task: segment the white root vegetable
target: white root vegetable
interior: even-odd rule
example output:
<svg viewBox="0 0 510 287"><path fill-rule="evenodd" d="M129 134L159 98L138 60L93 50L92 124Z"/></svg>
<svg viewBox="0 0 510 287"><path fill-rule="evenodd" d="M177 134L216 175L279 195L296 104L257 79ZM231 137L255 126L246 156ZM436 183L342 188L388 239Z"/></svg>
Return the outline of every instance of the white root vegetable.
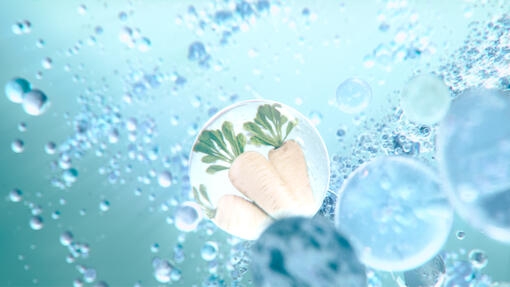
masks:
<svg viewBox="0 0 510 287"><path fill-rule="evenodd" d="M264 156L257 152L251 151L247 151L237 157L233 162L229 170L229 178L232 184L244 195L252 200L273 218L281 218L287 216L300 215L300 203L295 195L280 176L274 166Z"/></svg>
<svg viewBox="0 0 510 287"><path fill-rule="evenodd" d="M218 200L214 218L212 219L219 228L230 234L246 240L256 240L269 224L271 224L272 220L264 211L254 204L240 196L228 194L223 196Z"/></svg>
<svg viewBox="0 0 510 287"><path fill-rule="evenodd" d="M317 211L316 203L310 183L308 172L308 169L302 148L295 140L287 140L283 145L276 149L271 150L268 155L270 161L284 181L295 195L301 206L302 215L313 216Z"/></svg>

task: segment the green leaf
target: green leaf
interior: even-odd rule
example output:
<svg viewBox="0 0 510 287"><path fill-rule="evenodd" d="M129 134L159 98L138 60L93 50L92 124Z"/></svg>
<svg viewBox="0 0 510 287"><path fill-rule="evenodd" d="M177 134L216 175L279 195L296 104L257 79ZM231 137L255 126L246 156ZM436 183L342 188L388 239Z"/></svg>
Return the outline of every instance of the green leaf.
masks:
<svg viewBox="0 0 510 287"><path fill-rule="evenodd" d="M239 147L236 140L233 129L233 125L230 121L225 121L222 126L222 131L225 138L229 143L232 149L234 156L238 156L240 153Z"/></svg>
<svg viewBox="0 0 510 287"><path fill-rule="evenodd" d="M193 196L195 200L198 203L202 205L202 203L199 196L197 189L194 186L192 189Z"/></svg>
<svg viewBox="0 0 510 287"><path fill-rule="evenodd" d="M285 140L292 130L297 124L297 120L293 121L288 122L287 126L284 140Z"/></svg>
<svg viewBox="0 0 510 287"><path fill-rule="evenodd" d="M210 166L206 169L207 174L208 173L213 174L219 171L225 170L230 168L228 168L228 167L220 165L212 165Z"/></svg>
<svg viewBox="0 0 510 287"><path fill-rule="evenodd" d="M217 161L218 161L218 157L217 157L213 155L207 155L203 157L202 157L201 161L204 163L213 163Z"/></svg>
<svg viewBox="0 0 510 287"><path fill-rule="evenodd" d="M237 139L237 140L239 147L240 152L239 154L243 153L244 151L244 149L246 145L246 137L242 134L238 134Z"/></svg>
<svg viewBox="0 0 510 287"><path fill-rule="evenodd" d="M212 204L208 195L206 188L204 184L200 184L199 187L199 191L202 197L206 199L207 203L208 202L211 206Z"/></svg>

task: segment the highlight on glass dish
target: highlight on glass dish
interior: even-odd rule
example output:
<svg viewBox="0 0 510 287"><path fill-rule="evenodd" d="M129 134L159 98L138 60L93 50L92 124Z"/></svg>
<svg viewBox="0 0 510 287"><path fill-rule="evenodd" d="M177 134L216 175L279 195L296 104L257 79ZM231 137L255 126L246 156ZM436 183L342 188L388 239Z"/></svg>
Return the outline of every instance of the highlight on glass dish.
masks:
<svg viewBox="0 0 510 287"><path fill-rule="evenodd" d="M326 195L329 182L329 158L323 140L308 119L293 109L280 103L266 100L249 100L232 105L219 112L210 119L199 133L193 146L190 161L190 179L194 198L200 205L205 215L222 229L232 235L251 240L257 239L267 226L277 219L292 216L314 216L318 211Z"/></svg>

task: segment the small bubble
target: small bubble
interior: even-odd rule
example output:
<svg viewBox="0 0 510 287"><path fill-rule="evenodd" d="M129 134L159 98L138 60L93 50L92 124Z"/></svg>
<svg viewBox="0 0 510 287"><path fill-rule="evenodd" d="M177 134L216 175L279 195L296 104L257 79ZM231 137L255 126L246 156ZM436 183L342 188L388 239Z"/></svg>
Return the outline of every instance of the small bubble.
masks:
<svg viewBox="0 0 510 287"><path fill-rule="evenodd" d="M478 249L474 249L469 252L469 260L474 268L481 269L487 266L488 262L488 257L484 251Z"/></svg>
<svg viewBox="0 0 510 287"><path fill-rule="evenodd" d="M100 211L105 212L107 212L110 208L110 202L106 200L104 200L100 202L99 207Z"/></svg>
<svg viewBox="0 0 510 287"><path fill-rule="evenodd" d="M44 149L47 154L51 155L55 153L56 151L56 144L53 142L49 142L45 145Z"/></svg>
<svg viewBox="0 0 510 287"><path fill-rule="evenodd" d="M51 58L47 57L45 58L41 61L41 65L44 69L48 69L47 70L52 68L52 64L53 62Z"/></svg>
<svg viewBox="0 0 510 287"><path fill-rule="evenodd" d="M372 94L371 87L364 81L360 79L356 78L351 78L346 80L339 85L336 90L336 101L340 110L346 113L353 114L359 113L368 107L372 99Z"/></svg>
<svg viewBox="0 0 510 287"><path fill-rule="evenodd" d="M457 239L462 240L464 239L466 235L464 231L457 231L456 235Z"/></svg>
<svg viewBox="0 0 510 287"><path fill-rule="evenodd" d="M44 225L43 222L43 218L40 216L33 216L30 220L29 225L30 223L30 227L34 230L38 230L42 229Z"/></svg>
<svg viewBox="0 0 510 287"><path fill-rule="evenodd" d="M22 153L24 150L24 142L20 139L15 139L11 144L11 148L13 152L18 153Z"/></svg>
<svg viewBox="0 0 510 287"><path fill-rule="evenodd" d="M73 235L70 231L64 231L60 236L60 243L64 246L69 246L73 241L74 236Z"/></svg>
<svg viewBox="0 0 510 287"><path fill-rule="evenodd" d="M151 43L150 39L146 37L142 37L138 42L138 47L139 51L144 52L145 52L149 51L151 47Z"/></svg>
<svg viewBox="0 0 510 287"><path fill-rule="evenodd" d="M151 248L151 252L156 253L159 251L159 245L158 243L154 243L153 245L152 243L150 250Z"/></svg>
<svg viewBox="0 0 510 287"><path fill-rule="evenodd" d="M77 180L78 172L76 169L72 168L68 169L63 172L62 178L67 184L71 184L75 182Z"/></svg>
<svg viewBox="0 0 510 287"><path fill-rule="evenodd" d="M15 23L11 26L11 30L15 35L19 35L23 34L23 24L21 22L17 22Z"/></svg>
<svg viewBox="0 0 510 287"><path fill-rule="evenodd" d="M202 214L200 212L200 207L196 203L192 202L185 202L178 207L174 215L174 223L177 229L181 231L188 232L196 229L202 218Z"/></svg>
<svg viewBox="0 0 510 287"><path fill-rule="evenodd" d="M206 261L210 261L214 260L217 256L218 252L218 244L215 242L211 241L207 241L203 246L201 249L201 255L202 259Z"/></svg>
<svg viewBox="0 0 510 287"><path fill-rule="evenodd" d="M172 185L172 174L168 171L162 171L158 176L158 182L160 186L166 188Z"/></svg>
<svg viewBox="0 0 510 287"><path fill-rule="evenodd" d="M9 199L13 202L20 202L22 199L22 191L18 189L14 189L10 191L9 195Z"/></svg>
<svg viewBox="0 0 510 287"><path fill-rule="evenodd" d="M18 130L21 132L25 132L27 129L27 124L24 122L20 122L18 125Z"/></svg>
<svg viewBox="0 0 510 287"><path fill-rule="evenodd" d="M78 14L83 15L85 15L87 12L87 6L84 4L82 4L78 6L77 10Z"/></svg>
<svg viewBox="0 0 510 287"><path fill-rule="evenodd" d="M119 20L123 22L125 22L127 20L128 16L126 12L122 11L118 14L118 16Z"/></svg>
<svg viewBox="0 0 510 287"><path fill-rule="evenodd" d="M91 283L95 281L97 275L96 270L92 268L87 268L83 274L83 280L87 283Z"/></svg>

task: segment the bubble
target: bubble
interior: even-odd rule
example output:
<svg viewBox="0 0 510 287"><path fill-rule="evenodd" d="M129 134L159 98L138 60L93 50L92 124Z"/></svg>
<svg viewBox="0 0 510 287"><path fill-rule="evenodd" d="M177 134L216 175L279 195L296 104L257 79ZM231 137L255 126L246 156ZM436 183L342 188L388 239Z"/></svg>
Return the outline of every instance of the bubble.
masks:
<svg viewBox="0 0 510 287"><path fill-rule="evenodd" d="M453 213L446 196L441 189L437 176L424 165L410 158L404 157L383 157L367 163L355 170L344 183L339 193L335 222L341 231L348 236L358 252L361 261L372 268L388 271L403 271L415 268L425 263L437 254L448 237L453 219Z"/></svg>
<svg viewBox="0 0 510 287"><path fill-rule="evenodd" d="M459 214L474 227L479 229L494 239L510 243L510 177L510 125L503 123L510 123L510 98L508 92L504 93L498 90L472 89L465 91L452 102L449 112L440 124L437 139L437 156L440 170L446 180L445 184L451 201Z"/></svg>
<svg viewBox="0 0 510 287"><path fill-rule="evenodd" d="M96 279L97 273L95 269L91 268L88 268L84 271L83 276L83 280L87 283L91 283L95 281Z"/></svg>
<svg viewBox="0 0 510 287"><path fill-rule="evenodd" d="M446 271L445 264L441 256L437 254L433 259L421 266L415 269L404 272L405 286L410 287L427 287L442 286L442 282L444 281Z"/></svg>
<svg viewBox="0 0 510 287"><path fill-rule="evenodd" d="M200 211L200 207L194 202L188 202L185 202L178 207L174 214L174 223L177 229L181 231L188 232L196 229L198 225L202 219L202 215Z"/></svg>
<svg viewBox="0 0 510 287"><path fill-rule="evenodd" d="M210 60L210 56L206 51L205 47L203 43L198 41L190 44L188 48L188 58L190 61L194 61L198 62L200 66L208 67L208 61Z"/></svg>
<svg viewBox="0 0 510 287"><path fill-rule="evenodd" d="M142 37L138 42L138 47L139 51L144 52L145 52L149 51L151 47L151 43L150 39L146 37Z"/></svg>
<svg viewBox="0 0 510 287"><path fill-rule="evenodd" d="M154 258L153 261L154 272L154 276L157 281L161 283L166 283L170 282L171 278L171 272L173 268L173 267L167 260L163 260L158 258Z"/></svg>
<svg viewBox="0 0 510 287"><path fill-rule="evenodd" d="M22 191L18 189L12 189L9 194L9 199L13 202L20 202L22 199Z"/></svg>
<svg viewBox="0 0 510 287"><path fill-rule="evenodd" d="M48 108L50 103L46 95L40 90L34 89L25 94L22 103L22 107L25 112L30 115L34 116L38 116L44 113Z"/></svg>
<svg viewBox="0 0 510 287"><path fill-rule="evenodd" d="M330 222L322 218L315 218L291 217L276 221L268 227L255 243L252 250L252 256L251 269L255 286L340 286L363 287L367 286L365 267L359 262L353 249L348 241L340 234Z"/></svg>
<svg viewBox="0 0 510 287"><path fill-rule="evenodd" d="M406 116L412 121L423 124L434 124L440 121L446 114L450 105L450 93L448 88L441 79L434 75L430 74L423 74L415 77L408 81L404 87L401 94L401 106Z"/></svg>
<svg viewBox="0 0 510 287"><path fill-rule="evenodd" d="M50 69L52 68L52 64L53 62L51 58L47 57L45 58L41 61L41 66L45 69Z"/></svg>
<svg viewBox="0 0 510 287"><path fill-rule="evenodd" d="M487 266L488 262L488 257L485 252L479 249L474 249L469 252L468 258L469 256L469 260L473 267L477 269L481 269Z"/></svg>
<svg viewBox="0 0 510 287"><path fill-rule="evenodd" d="M16 103L22 103L24 94L30 91L31 89L31 85L26 79L22 78L15 78L7 82L7 83L5 87L5 94L6 96L11 102Z"/></svg>
<svg viewBox="0 0 510 287"><path fill-rule="evenodd" d="M63 172L62 178L66 183L71 184L75 182L77 180L78 172L76 169L72 168L68 169Z"/></svg>
<svg viewBox="0 0 510 287"><path fill-rule="evenodd" d="M69 231L64 231L60 236L60 243L64 246L68 246L72 243L74 238L73 234Z"/></svg>
<svg viewBox="0 0 510 287"><path fill-rule="evenodd" d="M82 4L78 6L77 10L78 14L83 15L85 15L87 12L87 6L84 4Z"/></svg>
<svg viewBox="0 0 510 287"><path fill-rule="evenodd" d="M44 148L46 153L50 155L54 154L56 151L56 144L53 142L48 142L45 146Z"/></svg>
<svg viewBox="0 0 510 287"><path fill-rule="evenodd" d="M159 247L160 247L158 243L154 243L153 245L152 243L150 250L152 251L150 252L157 253L159 251Z"/></svg>
<svg viewBox="0 0 510 287"><path fill-rule="evenodd" d="M215 242L211 241L207 241L203 246L201 249L201 257L206 261L210 261L214 260L217 256L218 252L218 244Z"/></svg>
<svg viewBox="0 0 510 287"><path fill-rule="evenodd" d="M38 230L42 229L44 225L43 220L44 219L40 216L33 216L30 220L29 224L30 226L33 230Z"/></svg>
<svg viewBox="0 0 510 287"><path fill-rule="evenodd" d="M162 171L158 176L158 182L161 187L166 188L171 186L172 182L172 174L168 171Z"/></svg>
<svg viewBox="0 0 510 287"><path fill-rule="evenodd" d="M466 237L464 236L466 236L464 231L457 231L456 235L457 239L462 240Z"/></svg>
<svg viewBox="0 0 510 287"><path fill-rule="evenodd" d="M119 11L118 17L120 21L125 22L127 20L128 16L126 12L122 11L120 13Z"/></svg>
<svg viewBox="0 0 510 287"><path fill-rule="evenodd" d="M107 212L110 208L110 202L107 200L102 200L99 205L99 207L100 211L105 212Z"/></svg>
<svg viewBox="0 0 510 287"><path fill-rule="evenodd" d="M21 132L26 132L27 130L27 124L24 122L20 122L18 125L18 130Z"/></svg>
<svg viewBox="0 0 510 287"><path fill-rule="evenodd" d="M356 114L361 112L367 108L370 103L372 99L372 93L370 85L361 79L357 78L351 78L346 80L339 85L336 90L336 100L339 109L343 112L350 114Z"/></svg>
<svg viewBox="0 0 510 287"><path fill-rule="evenodd" d="M18 138L11 143L11 148L13 152L18 153L22 153L24 150L24 142Z"/></svg>
<svg viewBox="0 0 510 287"><path fill-rule="evenodd" d="M20 35L23 34L23 25L24 27L23 23L19 22L14 23L11 27L11 31L16 35Z"/></svg>
<svg viewBox="0 0 510 287"><path fill-rule="evenodd" d="M176 282L180 280L182 276L182 272L178 269L177 268L173 268L170 274L170 277L173 282Z"/></svg>

